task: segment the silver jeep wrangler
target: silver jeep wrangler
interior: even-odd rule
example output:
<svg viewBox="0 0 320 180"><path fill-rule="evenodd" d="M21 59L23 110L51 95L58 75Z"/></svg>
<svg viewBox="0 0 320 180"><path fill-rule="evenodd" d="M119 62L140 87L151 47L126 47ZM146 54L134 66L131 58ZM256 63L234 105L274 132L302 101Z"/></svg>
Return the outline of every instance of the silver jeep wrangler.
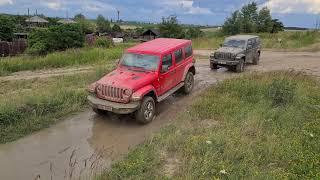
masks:
<svg viewBox="0 0 320 180"><path fill-rule="evenodd" d="M214 53L210 55L210 69L218 69L218 66L222 66L227 67L232 70L238 72L243 72L245 67L245 63L251 63L257 65L259 61L261 53L261 42L259 36L247 35L236 35L238 36L233 36L226 38L224 42L219 49L214 52Z"/></svg>

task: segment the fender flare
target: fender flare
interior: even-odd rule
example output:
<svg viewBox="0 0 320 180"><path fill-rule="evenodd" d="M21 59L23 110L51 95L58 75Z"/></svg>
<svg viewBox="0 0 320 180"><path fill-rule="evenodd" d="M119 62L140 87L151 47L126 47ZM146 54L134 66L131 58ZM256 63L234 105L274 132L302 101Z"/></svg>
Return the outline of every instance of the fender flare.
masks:
<svg viewBox="0 0 320 180"><path fill-rule="evenodd" d="M152 85L148 85L146 86L145 86L136 91L132 94L131 99L135 101L141 100L145 95L151 92L155 94L155 98L157 98L157 94L155 89Z"/></svg>
<svg viewBox="0 0 320 180"><path fill-rule="evenodd" d="M245 60L246 55L244 54L238 54L236 57L236 59L240 59L244 58Z"/></svg>
<svg viewBox="0 0 320 180"><path fill-rule="evenodd" d="M193 62L192 64L190 64L187 66L186 67L184 71L184 72L181 82L184 81L187 74L191 68L194 68L194 75L196 71L195 72L195 67Z"/></svg>

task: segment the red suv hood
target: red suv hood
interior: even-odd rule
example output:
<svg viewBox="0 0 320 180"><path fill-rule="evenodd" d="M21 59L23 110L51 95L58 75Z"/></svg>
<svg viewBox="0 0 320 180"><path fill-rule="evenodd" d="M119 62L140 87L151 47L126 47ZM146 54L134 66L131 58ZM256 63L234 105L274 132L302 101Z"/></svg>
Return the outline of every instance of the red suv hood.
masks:
<svg viewBox="0 0 320 180"><path fill-rule="evenodd" d="M156 80L157 77L156 72L148 72L132 71L127 69L121 68L117 68L117 69L111 72L105 76L100 79L97 83L100 84L116 87L129 89L135 91L151 83Z"/></svg>

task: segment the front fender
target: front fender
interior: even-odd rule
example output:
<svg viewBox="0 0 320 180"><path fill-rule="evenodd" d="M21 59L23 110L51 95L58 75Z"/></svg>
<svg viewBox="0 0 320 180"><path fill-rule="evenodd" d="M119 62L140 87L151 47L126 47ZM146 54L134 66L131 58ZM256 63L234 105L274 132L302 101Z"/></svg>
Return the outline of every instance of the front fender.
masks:
<svg viewBox="0 0 320 180"><path fill-rule="evenodd" d="M148 86L143 87L132 94L131 100L135 101L139 101L140 100L147 94L151 92L152 92L157 96L155 88L151 85L146 85Z"/></svg>

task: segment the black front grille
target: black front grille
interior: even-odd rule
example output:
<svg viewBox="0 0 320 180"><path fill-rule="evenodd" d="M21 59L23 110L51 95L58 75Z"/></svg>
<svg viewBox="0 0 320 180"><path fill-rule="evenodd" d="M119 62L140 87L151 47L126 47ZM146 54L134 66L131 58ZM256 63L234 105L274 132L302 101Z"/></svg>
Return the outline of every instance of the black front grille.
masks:
<svg viewBox="0 0 320 180"><path fill-rule="evenodd" d="M215 58L218 59L232 59L233 57L232 53L215 53Z"/></svg>

